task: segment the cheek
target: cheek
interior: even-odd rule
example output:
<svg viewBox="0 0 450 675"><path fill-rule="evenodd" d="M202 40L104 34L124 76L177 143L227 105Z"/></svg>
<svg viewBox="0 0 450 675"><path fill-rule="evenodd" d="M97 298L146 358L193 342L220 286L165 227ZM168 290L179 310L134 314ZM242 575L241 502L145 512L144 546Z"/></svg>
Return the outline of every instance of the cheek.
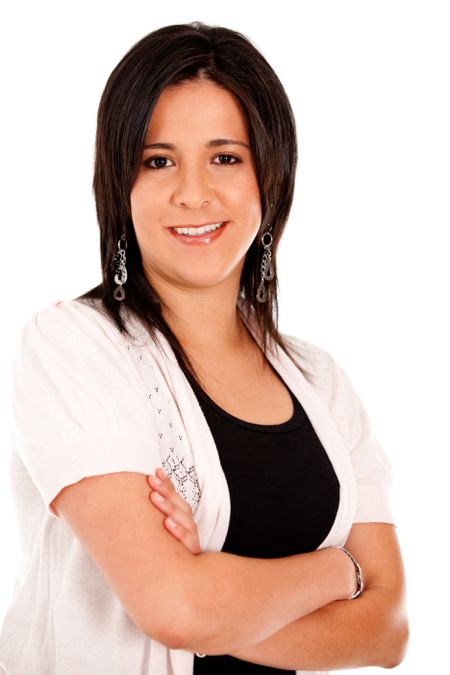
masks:
<svg viewBox="0 0 450 675"><path fill-rule="evenodd" d="M148 193L145 192L141 183L137 182L133 188L130 195L130 200L132 216L133 219L139 220L142 215L148 208Z"/></svg>
<svg viewBox="0 0 450 675"><path fill-rule="evenodd" d="M229 189L237 199L242 199L244 198L253 201L260 198L258 182L255 175L251 172L245 172L239 173L237 171L232 181L227 184L227 189Z"/></svg>
<svg viewBox="0 0 450 675"><path fill-rule="evenodd" d="M241 191L241 200L245 203L247 211L256 215L256 216L261 213L261 199L258 182L255 175L252 174L247 176L247 180L243 183Z"/></svg>
<svg viewBox="0 0 450 675"><path fill-rule="evenodd" d="M148 247L148 241L151 234L151 229L149 226L149 214L154 210L150 208L148 197L140 187L136 186L132 191L130 195L131 217L138 245L141 251L146 251Z"/></svg>
<svg viewBox="0 0 450 675"><path fill-rule="evenodd" d="M131 192L130 197L131 216L136 233L141 239L147 237L154 225L158 220L159 209L157 204L153 198L152 194L148 188L141 184L137 184Z"/></svg>
<svg viewBox="0 0 450 675"><path fill-rule="evenodd" d="M243 214L250 229L257 229L259 228L262 215L262 210L261 199L258 186L252 185L249 188L245 196L241 200L241 209L243 206Z"/></svg>
<svg viewBox="0 0 450 675"><path fill-rule="evenodd" d="M245 176L241 175L238 179L229 183L216 193L225 205L229 206L229 211L241 224L245 224L250 230L259 227L262 211L261 199L258 185L256 179L252 176Z"/></svg>

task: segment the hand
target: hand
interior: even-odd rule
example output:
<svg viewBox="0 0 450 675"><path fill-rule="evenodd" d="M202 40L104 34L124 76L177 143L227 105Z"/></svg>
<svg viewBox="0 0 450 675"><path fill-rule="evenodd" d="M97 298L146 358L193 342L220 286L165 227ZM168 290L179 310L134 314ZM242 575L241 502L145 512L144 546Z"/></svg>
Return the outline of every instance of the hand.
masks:
<svg viewBox="0 0 450 675"><path fill-rule="evenodd" d="M200 546L197 527L194 521L191 507L176 491L171 481L166 475L162 469L158 468L155 472L161 483L157 484L153 475L147 475L147 481L152 489L149 495L149 499L159 510L168 515L164 520L164 524L169 533L181 542L192 554L197 555L202 552ZM156 494L162 496L165 501L160 501L156 498Z"/></svg>

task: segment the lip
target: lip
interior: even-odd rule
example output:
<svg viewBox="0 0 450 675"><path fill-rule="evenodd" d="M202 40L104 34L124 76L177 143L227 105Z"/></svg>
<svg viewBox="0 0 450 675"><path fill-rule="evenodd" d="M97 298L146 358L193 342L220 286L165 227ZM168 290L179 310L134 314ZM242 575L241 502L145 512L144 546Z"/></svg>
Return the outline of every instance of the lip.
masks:
<svg viewBox="0 0 450 675"><path fill-rule="evenodd" d="M196 246L207 245L214 242L222 235L225 230L227 226L229 221L224 221L224 224L219 228L212 232L205 233L204 235L198 236L193 236L185 235L177 233L174 229L168 228L172 236L176 239L181 243L188 246ZM200 225L196 227L201 227Z"/></svg>

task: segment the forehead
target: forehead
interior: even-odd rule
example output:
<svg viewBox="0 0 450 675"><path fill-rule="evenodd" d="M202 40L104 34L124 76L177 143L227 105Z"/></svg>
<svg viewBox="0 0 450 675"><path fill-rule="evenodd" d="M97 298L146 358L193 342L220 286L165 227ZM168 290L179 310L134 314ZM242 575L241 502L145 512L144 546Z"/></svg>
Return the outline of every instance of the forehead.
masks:
<svg viewBox="0 0 450 675"><path fill-rule="evenodd" d="M218 137L236 137L243 141L247 140L248 136L247 121L244 109L234 94L210 81L184 83L180 85L167 87L162 93L153 111L147 131L146 142L165 141L182 144L194 139Z"/></svg>

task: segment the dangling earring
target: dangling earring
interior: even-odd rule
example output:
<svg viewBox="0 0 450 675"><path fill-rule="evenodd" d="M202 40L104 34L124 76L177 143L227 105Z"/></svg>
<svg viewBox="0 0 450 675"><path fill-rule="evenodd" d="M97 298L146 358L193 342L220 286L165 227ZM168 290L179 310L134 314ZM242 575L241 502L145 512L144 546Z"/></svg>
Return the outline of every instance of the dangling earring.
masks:
<svg viewBox="0 0 450 675"><path fill-rule="evenodd" d="M118 241L118 253L115 254L114 260L116 264L116 272L114 278L114 282L118 285L113 292L113 296L116 300L121 301L125 298L125 292L122 285L127 281L126 257L125 252L127 245L125 235L123 233ZM124 246L122 249L121 244L123 240Z"/></svg>
<svg viewBox="0 0 450 675"><path fill-rule="evenodd" d="M261 281L257 291L256 298L258 302L263 303L267 301L267 292L264 284L264 280L271 281L274 277L274 270L272 265L270 248L273 241L272 235L270 233L272 226L269 224L267 231L262 235L261 240L265 250L263 254L260 271L261 273ZM264 241L268 237L270 241Z"/></svg>

